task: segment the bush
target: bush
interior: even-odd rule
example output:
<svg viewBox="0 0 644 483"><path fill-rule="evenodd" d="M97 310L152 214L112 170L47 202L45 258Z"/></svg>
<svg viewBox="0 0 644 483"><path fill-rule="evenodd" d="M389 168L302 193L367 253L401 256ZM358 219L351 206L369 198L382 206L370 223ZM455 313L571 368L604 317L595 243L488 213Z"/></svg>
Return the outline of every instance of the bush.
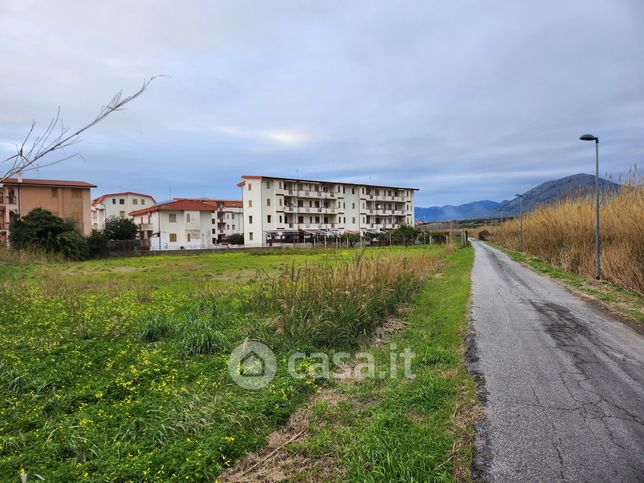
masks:
<svg viewBox="0 0 644 483"><path fill-rule="evenodd" d="M107 240L131 240L135 239L138 232L138 227L132 220L125 218L109 217L105 223L104 233Z"/></svg>
<svg viewBox="0 0 644 483"><path fill-rule="evenodd" d="M57 252L61 253L66 258L72 260L85 260L89 258L89 246L87 240L77 232L73 230L61 233L56 238Z"/></svg>
<svg viewBox="0 0 644 483"><path fill-rule="evenodd" d="M485 230L481 230L478 235L478 239L484 241L489 239L490 233L488 230L484 229Z"/></svg>
<svg viewBox="0 0 644 483"><path fill-rule="evenodd" d="M103 231L97 230L93 230L87 240L89 248L89 253L91 257L97 257L105 255L107 252L107 239Z"/></svg>
<svg viewBox="0 0 644 483"><path fill-rule="evenodd" d="M9 228L10 232L10 243L12 248L17 249L39 249L50 252L57 252L58 245L56 240L59 234L73 230L73 226L63 220L49 211L41 208L35 208L22 218L17 218L11 221Z"/></svg>
<svg viewBox="0 0 644 483"><path fill-rule="evenodd" d="M244 243L244 235L242 234L237 233L235 234L230 235L229 239L229 243L233 245L243 245Z"/></svg>

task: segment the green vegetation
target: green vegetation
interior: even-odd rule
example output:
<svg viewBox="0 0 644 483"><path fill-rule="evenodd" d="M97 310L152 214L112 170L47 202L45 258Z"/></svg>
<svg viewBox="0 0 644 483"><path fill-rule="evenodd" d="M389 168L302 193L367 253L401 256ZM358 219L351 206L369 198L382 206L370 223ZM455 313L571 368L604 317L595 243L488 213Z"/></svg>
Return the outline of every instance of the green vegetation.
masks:
<svg viewBox="0 0 644 483"><path fill-rule="evenodd" d="M601 301L608 307L626 317L644 323L644 295L605 280L599 282L585 277L556 267L536 257L511 250L497 244L491 244L508 254L511 258L555 279L572 289L580 292Z"/></svg>
<svg viewBox="0 0 644 483"><path fill-rule="evenodd" d="M47 253L60 254L69 260L83 260L89 258L89 247L85 238L75 231L73 221L66 221L56 216L49 211L41 208L36 208L23 217L14 219L10 225L10 241L12 249L17 250L37 251Z"/></svg>
<svg viewBox="0 0 644 483"><path fill-rule="evenodd" d="M135 239L138 232L138 227L133 221L127 218L119 218L114 216L109 218L105 221L104 234L105 238L109 240L131 240Z"/></svg>
<svg viewBox="0 0 644 483"><path fill-rule="evenodd" d="M308 437L289 446L288 453L312 462L300 471L299 479L330 479L335 477L359 481L444 481L469 479L471 456L472 423L476 410L476 398L474 385L464 366L463 341L468 332L468 304L473 253L471 247L457 251L448 257L439 276L431 278L413 300L404 318L407 325L389 338L386 345L373 349L377 367L389 368L391 342L400 351L407 346L416 353L411 366L416 379L365 379L352 384L338 383L330 389L336 393L330 398L322 398L313 404ZM314 462L330 457L339 463L341 470L319 472ZM403 373L402 362L398 361L398 372Z"/></svg>
<svg viewBox="0 0 644 483"><path fill-rule="evenodd" d="M240 456L261 446L268 434L288 419L289 415L317 389L312 376L297 380L287 375L286 361L291 351L320 346L342 347L369 333L408 296L417 291L435 262L453 251L447 247L367 249L358 260L352 250L311 250L207 254L116 259L78 263L34 264L0 264L0 321L0 477L5 481L18 480L19 470L54 481L100 480L213 479ZM466 272L469 268L469 250L461 250L450 259L449 275L431 280L417 300L409 329L398 339L400 344L412 343L423 356L417 372L420 378L391 393L391 411L410 397L424 414L437 413L422 428L446 431L458 385L466 380L459 370L443 382L437 371L425 375L425 366L440 371L460 367L460 339L467 292ZM322 306L308 317L286 318L288 305L276 306L283 294L277 289L272 292L270 281L304 265L322 270L315 284L349 273L356 284L370 272L378 284L363 283L352 293L336 292L337 305ZM264 390L247 391L232 383L227 372L228 353L246 338L261 340L274 349L278 360L278 374ZM347 307L345 297L358 297L358 291L371 303L378 294L379 304L366 311L353 311L356 322L347 335L335 341L327 325ZM460 436L441 433L421 448L431 449L437 462ZM308 320L317 320L318 336L309 339L301 329L284 336L285 327L301 326ZM387 285L371 264L386 268L390 278ZM444 463L439 474L449 475L451 464ZM391 439L400 433L391 419ZM376 425L362 435L376 437ZM303 268L304 280L316 271ZM427 364L425 358L438 357L436 363ZM356 463L367 456L356 453ZM420 474L414 462L410 471Z"/></svg>

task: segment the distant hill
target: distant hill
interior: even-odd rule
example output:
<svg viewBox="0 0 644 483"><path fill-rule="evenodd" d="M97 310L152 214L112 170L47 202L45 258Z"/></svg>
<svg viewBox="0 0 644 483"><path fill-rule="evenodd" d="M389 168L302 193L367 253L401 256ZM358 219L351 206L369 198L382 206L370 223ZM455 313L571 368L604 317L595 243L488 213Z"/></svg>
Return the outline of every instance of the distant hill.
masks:
<svg viewBox="0 0 644 483"><path fill-rule="evenodd" d="M523 194L523 206L525 211L529 211L541 204L549 203L567 197L572 197L583 196L594 192L595 186L595 176L581 173L569 176L555 180L542 183ZM518 215L520 211L520 199L518 197L500 206L496 210L500 216L511 216ZM603 192L614 192L621 188L619 184L600 178L600 190Z"/></svg>
<svg viewBox="0 0 644 483"><path fill-rule="evenodd" d="M466 219L485 218L490 216L495 210L501 206L501 203L488 200L483 200L456 206L450 205L430 207L426 208L418 207L415 208L415 219L418 221L446 221Z"/></svg>
<svg viewBox="0 0 644 483"><path fill-rule="evenodd" d="M518 196L514 200L498 202L487 200L472 202L456 206L449 205L424 208L420 207L415 207L415 217L417 221L444 221L486 218L494 218L514 216L520 212L520 200ZM594 192L595 176L581 173L554 180L545 182L524 193L524 210L529 211L539 205L552 202L565 197L574 197ZM600 178L600 187L602 191L609 192L618 190L620 185L610 181Z"/></svg>

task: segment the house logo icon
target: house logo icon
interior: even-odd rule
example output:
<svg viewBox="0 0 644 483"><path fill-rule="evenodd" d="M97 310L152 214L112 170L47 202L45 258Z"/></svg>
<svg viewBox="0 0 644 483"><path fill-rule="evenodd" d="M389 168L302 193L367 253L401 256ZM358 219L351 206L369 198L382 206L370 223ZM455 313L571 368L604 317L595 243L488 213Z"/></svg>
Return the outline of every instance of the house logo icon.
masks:
<svg viewBox="0 0 644 483"><path fill-rule="evenodd" d="M247 340L233 350L230 356L228 367L229 373L234 382L243 388L252 390L261 389L267 386L275 376L277 368L277 364L275 356L271 349L261 342Z"/></svg>

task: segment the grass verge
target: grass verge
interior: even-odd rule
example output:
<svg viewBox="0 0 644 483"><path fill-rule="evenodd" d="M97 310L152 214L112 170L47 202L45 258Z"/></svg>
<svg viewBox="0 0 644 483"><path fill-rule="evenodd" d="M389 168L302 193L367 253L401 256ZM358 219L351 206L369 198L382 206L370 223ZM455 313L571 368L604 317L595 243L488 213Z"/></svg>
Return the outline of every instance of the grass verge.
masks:
<svg viewBox="0 0 644 483"><path fill-rule="evenodd" d="M402 353L407 347L417 355L411 359L412 379L402 377L404 370L403 362L399 357L397 366L398 378L382 377L330 382L300 411L290 420L286 430L275 434L268 448L243 463L223 477L225 481L245 480L334 481L463 481L469 479L472 454L473 424L478 408L474 382L464 366L464 339L468 332L468 305L473 252L471 248L457 250L445 259L436 275L427 280L408 306L397 326L399 330L389 335L386 340L361 348L373 355L378 375L382 367L390 371L391 352Z"/></svg>
<svg viewBox="0 0 644 483"><path fill-rule="evenodd" d="M539 272L559 281L572 290L590 297L600 302L608 309L624 317L637 322L640 328L644 328L644 295L620 286L605 280L597 281L556 267L536 257L518 252L504 247L495 243L486 242L509 255L514 260L530 267Z"/></svg>

